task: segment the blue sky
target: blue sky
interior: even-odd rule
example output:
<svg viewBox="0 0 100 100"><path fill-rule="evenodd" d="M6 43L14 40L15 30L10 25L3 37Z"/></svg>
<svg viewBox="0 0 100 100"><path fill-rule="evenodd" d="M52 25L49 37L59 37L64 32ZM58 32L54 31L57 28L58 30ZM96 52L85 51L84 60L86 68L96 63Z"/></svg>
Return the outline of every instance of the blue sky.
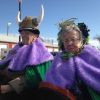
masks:
<svg viewBox="0 0 100 100"><path fill-rule="evenodd" d="M41 36L49 38L55 38L56 40L57 36L58 28L56 24L63 19L75 18L79 18L75 21L78 22L85 22L90 30L90 37L92 38L96 36L96 35L100 35L100 0L22 0L22 20L26 15L35 17L39 15L40 11L40 7L42 3L43 4L45 12L44 18L42 23L41 24L40 28L41 34ZM9 28L9 34L18 34L18 26L16 22L16 17L18 10L18 0L0 0L0 34L4 33L5 35L7 32L7 23L10 22L12 23Z"/></svg>

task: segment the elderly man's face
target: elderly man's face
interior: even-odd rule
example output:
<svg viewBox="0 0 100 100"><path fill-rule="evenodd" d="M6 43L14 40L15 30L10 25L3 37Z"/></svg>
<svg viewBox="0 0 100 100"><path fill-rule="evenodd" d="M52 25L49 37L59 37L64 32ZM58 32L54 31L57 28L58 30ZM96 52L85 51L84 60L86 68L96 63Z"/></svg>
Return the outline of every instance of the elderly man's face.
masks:
<svg viewBox="0 0 100 100"><path fill-rule="evenodd" d="M26 45L33 44L31 43L37 39L37 35L29 31L24 31L24 30L20 32L20 34L22 38L22 43Z"/></svg>
<svg viewBox="0 0 100 100"><path fill-rule="evenodd" d="M69 32L65 33L67 32L63 33L62 38L62 42L63 40L65 50L69 51L73 53L75 53L79 51L82 45L82 38L81 40L79 32L75 31L70 31L72 32Z"/></svg>

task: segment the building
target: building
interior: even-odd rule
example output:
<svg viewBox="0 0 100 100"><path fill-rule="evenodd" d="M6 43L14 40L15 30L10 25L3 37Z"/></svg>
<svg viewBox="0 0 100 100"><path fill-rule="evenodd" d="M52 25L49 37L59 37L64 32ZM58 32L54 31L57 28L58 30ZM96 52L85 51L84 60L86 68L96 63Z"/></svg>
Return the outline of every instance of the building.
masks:
<svg viewBox="0 0 100 100"><path fill-rule="evenodd" d="M9 35L11 34L8 35L4 34L0 34L0 58L2 58L7 54L10 49L14 47L14 45L18 43L20 40L20 39L19 35ZM52 43L52 39L51 42L49 39L49 41L45 39L42 39L45 45L50 52L57 52L58 51L58 47L57 44Z"/></svg>

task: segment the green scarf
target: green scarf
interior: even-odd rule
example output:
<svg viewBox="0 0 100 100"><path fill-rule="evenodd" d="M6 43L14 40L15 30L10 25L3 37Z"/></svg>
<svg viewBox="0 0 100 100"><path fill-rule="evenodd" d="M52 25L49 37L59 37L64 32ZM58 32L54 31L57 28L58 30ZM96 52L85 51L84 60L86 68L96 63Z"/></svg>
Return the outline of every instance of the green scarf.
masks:
<svg viewBox="0 0 100 100"><path fill-rule="evenodd" d="M61 57L63 60L69 59L70 58L74 56L75 54L72 53L67 51L63 51Z"/></svg>

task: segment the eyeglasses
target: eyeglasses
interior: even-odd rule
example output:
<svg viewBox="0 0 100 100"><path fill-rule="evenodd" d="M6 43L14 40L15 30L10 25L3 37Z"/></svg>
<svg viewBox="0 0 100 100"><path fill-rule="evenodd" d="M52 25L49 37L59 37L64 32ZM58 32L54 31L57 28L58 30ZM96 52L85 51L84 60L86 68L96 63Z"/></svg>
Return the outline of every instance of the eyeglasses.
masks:
<svg viewBox="0 0 100 100"><path fill-rule="evenodd" d="M71 38L73 39L68 39L62 40L64 41L62 42L67 44L71 42L72 43L77 43L81 40L78 38Z"/></svg>

